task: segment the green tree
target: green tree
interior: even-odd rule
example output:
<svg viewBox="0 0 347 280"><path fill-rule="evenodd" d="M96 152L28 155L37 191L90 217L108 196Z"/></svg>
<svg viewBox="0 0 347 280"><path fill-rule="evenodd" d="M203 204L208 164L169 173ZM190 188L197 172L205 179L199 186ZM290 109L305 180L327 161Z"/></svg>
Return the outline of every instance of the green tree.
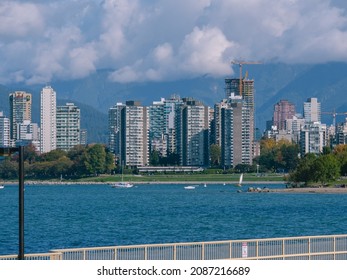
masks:
<svg viewBox="0 0 347 280"><path fill-rule="evenodd" d="M107 151L106 150L105 163L105 172L110 174L111 172L115 170L115 157L111 152Z"/></svg>
<svg viewBox="0 0 347 280"><path fill-rule="evenodd" d="M305 157L300 160L298 165L296 169L292 172L289 175L289 181L295 183L295 184L303 182L307 186L308 182L313 181L313 178L311 173L312 169L312 166L316 158L316 155L310 153L305 155Z"/></svg>
<svg viewBox="0 0 347 280"><path fill-rule="evenodd" d="M326 154L318 157L313 163L311 167L311 172L309 173L313 176L313 181L322 183L323 184L327 183L327 182L336 180L340 175L340 165L337 159L334 155L330 154Z"/></svg>
<svg viewBox="0 0 347 280"><path fill-rule="evenodd" d="M89 174L93 174L96 176L105 172L105 163L106 153L105 148L103 145L99 144L95 144L89 147L88 147L85 153L85 163L86 169Z"/></svg>
<svg viewBox="0 0 347 280"><path fill-rule="evenodd" d="M221 148L220 146L216 144L212 144L210 147L210 154L211 162L211 166L215 167L220 166L221 162Z"/></svg>
<svg viewBox="0 0 347 280"><path fill-rule="evenodd" d="M347 176L347 144L341 144L339 145L338 145L334 148L333 153L339 161L341 169L340 170L340 174L344 176Z"/></svg>
<svg viewBox="0 0 347 280"><path fill-rule="evenodd" d="M159 165L160 159L160 155L158 151L157 150L153 150L150 155L150 163L152 166L156 166Z"/></svg>
<svg viewBox="0 0 347 280"><path fill-rule="evenodd" d="M295 169L297 165L299 160L298 155L299 149L298 145L290 143L290 142L283 140L276 142L272 139L266 139L261 141L261 152L258 161L260 165L268 170L277 171L275 170L282 169L290 171Z"/></svg>
<svg viewBox="0 0 347 280"><path fill-rule="evenodd" d="M85 176L88 172L85 164L86 160L86 147L81 145L77 145L72 148L68 153L68 157L72 160L73 164L70 169L70 176L77 177Z"/></svg>
<svg viewBox="0 0 347 280"><path fill-rule="evenodd" d="M41 155L40 159L44 161L55 161L59 159L60 158L65 157L67 156L67 152L64 151L59 149L57 149Z"/></svg>
<svg viewBox="0 0 347 280"><path fill-rule="evenodd" d="M30 144L24 147L24 154L23 159L24 157L24 161L26 161L30 164L36 161L39 157L35 147L33 144Z"/></svg>
<svg viewBox="0 0 347 280"><path fill-rule="evenodd" d="M18 178L18 163L9 159L5 159L0 162L0 177L3 179L13 179Z"/></svg>

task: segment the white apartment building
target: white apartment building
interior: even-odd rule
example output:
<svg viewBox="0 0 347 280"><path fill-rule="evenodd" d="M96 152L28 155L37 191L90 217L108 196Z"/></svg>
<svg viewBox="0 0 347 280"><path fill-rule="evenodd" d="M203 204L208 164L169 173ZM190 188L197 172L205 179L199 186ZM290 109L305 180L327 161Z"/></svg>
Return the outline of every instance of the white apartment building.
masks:
<svg viewBox="0 0 347 280"><path fill-rule="evenodd" d="M0 147L9 147L10 145L10 119L4 116L2 111L1 113L0 111Z"/></svg>
<svg viewBox="0 0 347 280"><path fill-rule="evenodd" d="M41 94L41 107L40 116L41 120L40 127L40 153L46 153L56 149L56 92L49 86L47 86L42 89Z"/></svg>
<svg viewBox="0 0 347 280"><path fill-rule="evenodd" d="M327 145L326 136L326 125L319 122L313 122L315 123L311 123L305 124L300 133L300 151L302 158L305 154L310 153L319 154L323 151L323 147Z"/></svg>
<svg viewBox="0 0 347 280"><path fill-rule="evenodd" d="M32 123L28 120L25 120L23 123L17 124L17 131L16 144L25 145L32 144L34 145L37 152L39 152L40 144L40 137L39 128L37 123Z"/></svg>
<svg viewBox="0 0 347 280"><path fill-rule="evenodd" d="M310 123L317 122L321 122L321 103L317 101L319 100L316 98L308 98L306 102L304 102L304 116L305 122Z"/></svg>
<svg viewBox="0 0 347 280"><path fill-rule="evenodd" d="M57 149L62 149L60 150L68 151L75 146L80 144L80 109L72 103L67 103L63 106L57 106L56 117L56 145Z"/></svg>
<svg viewBox="0 0 347 280"><path fill-rule="evenodd" d="M120 162L122 165L134 167L144 166L148 165L149 159L149 153L148 140L149 134L148 130L148 126L147 107L141 106L139 102L127 101L125 105L126 105L121 111L121 122L120 135L121 151Z"/></svg>
<svg viewBox="0 0 347 280"><path fill-rule="evenodd" d="M176 142L177 152L180 158L180 165L187 166L206 166L209 162L209 138L208 134L209 124L209 108L198 101L191 98L183 98L183 103L177 112L176 121Z"/></svg>

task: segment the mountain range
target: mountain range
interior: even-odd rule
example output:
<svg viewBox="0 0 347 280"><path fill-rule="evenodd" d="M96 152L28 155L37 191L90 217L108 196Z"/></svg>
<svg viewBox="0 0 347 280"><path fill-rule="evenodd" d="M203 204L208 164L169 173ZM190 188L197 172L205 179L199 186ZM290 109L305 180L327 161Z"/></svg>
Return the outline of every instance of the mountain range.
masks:
<svg viewBox="0 0 347 280"><path fill-rule="evenodd" d="M107 115L108 109L118 102L124 102L128 100L136 100L147 106L161 98L169 98L173 93L183 97L193 97L210 106L220 101L224 96L224 77L216 78L208 74L198 77L176 81L154 82L142 82L126 84L114 83L107 78L114 69L102 69L85 78L67 81L52 81L50 84L57 93L58 105L73 101L81 110L81 127L88 130L88 142L100 142L107 143ZM243 74L254 80L255 89L256 125L261 131L265 129L266 121L272 118L274 105L282 99L286 99L295 104L297 113L303 113L303 104L309 97L317 97L319 102L321 102L322 112L347 112L347 63L337 62L330 63L313 65L303 64L270 63L257 65L243 65ZM4 111L8 116L8 94L16 90L24 90L33 94L33 121L39 123L39 115L40 91L44 85L31 86L23 84L13 84L9 85L0 85L0 111ZM332 124L332 115L323 113L322 118L323 123ZM235 75L231 77L238 78L239 68L234 68ZM343 116L338 116L337 121L343 121Z"/></svg>

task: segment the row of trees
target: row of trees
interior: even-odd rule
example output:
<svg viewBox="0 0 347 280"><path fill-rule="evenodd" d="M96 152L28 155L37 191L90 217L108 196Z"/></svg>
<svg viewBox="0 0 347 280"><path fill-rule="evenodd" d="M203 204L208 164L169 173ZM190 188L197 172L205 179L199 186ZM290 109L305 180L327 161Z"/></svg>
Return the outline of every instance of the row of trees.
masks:
<svg viewBox="0 0 347 280"><path fill-rule="evenodd" d="M296 184L303 183L308 184L312 182L317 182L324 184L330 181L334 181L342 175L347 175L347 145L338 145L332 150L325 147L321 155L308 154L302 158L299 158L299 146L286 141L281 141L277 142L271 139L261 140L261 155L254 159L254 164L251 166L243 164L238 165L231 170L226 170L222 172L237 172L241 173L258 171L261 172L282 172L289 173L288 181ZM24 151L25 169L26 178L33 179L47 179L64 177L65 178L79 178L89 176L96 176L100 174L112 174L120 168L115 165L115 159L113 154L102 144L94 144L86 146L76 146L68 152L60 150L55 150L45 154L40 155L36 153L34 146L26 146ZM0 176L4 179L13 179L18 178L18 155L15 155L10 158L3 159L0 163ZM157 154L151 153L151 165L178 165L178 156L173 154L165 161ZM220 168L220 148L215 145L211 147L211 168Z"/></svg>
<svg viewBox="0 0 347 280"><path fill-rule="evenodd" d="M294 171L289 174L288 181L293 183L297 185L303 183L306 185L312 183L319 183L323 185L331 181L335 181L336 179L340 178L341 175L346 176L347 174L347 145L337 145L333 150L326 148L321 155L308 154L303 158L300 161L297 167Z"/></svg>
<svg viewBox="0 0 347 280"><path fill-rule="evenodd" d="M103 144L92 144L94 145L82 146L83 145L76 146L68 152L60 150L56 150L40 155L37 154L34 147L30 145L24 148L25 174L26 178L35 179L44 179L59 178L62 176L65 178L78 178L88 176L95 176L102 174L112 173L115 169L115 163L114 156ZM4 179L13 179L18 178L18 155L15 155L10 158L4 158L0 165L0 176Z"/></svg>
<svg viewBox="0 0 347 280"><path fill-rule="evenodd" d="M261 140L261 155L255 160L264 170L264 168L268 171L279 171L279 170L290 173L287 180L295 185L305 184L306 185L313 183L319 183L323 185L331 181L335 181L342 175L347 176L347 145L337 145L333 150L328 147L324 147L323 151L320 155L312 154L307 154L303 157L299 159L299 146L284 140L282 141L276 142L272 139Z"/></svg>

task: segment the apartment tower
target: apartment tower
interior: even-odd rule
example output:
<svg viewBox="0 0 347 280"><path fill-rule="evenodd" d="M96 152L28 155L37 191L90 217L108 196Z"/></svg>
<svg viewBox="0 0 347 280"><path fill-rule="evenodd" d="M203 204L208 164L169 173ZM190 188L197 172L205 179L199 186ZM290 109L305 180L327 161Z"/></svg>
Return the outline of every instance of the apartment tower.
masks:
<svg viewBox="0 0 347 280"><path fill-rule="evenodd" d="M321 121L321 103L317 101L319 100L316 98L308 98L306 102L304 102L304 118L306 123L322 122Z"/></svg>
<svg viewBox="0 0 347 280"><path fill-rule="evenodd" d="M227 168L234 167L239 164L247 164L251 165L253 156L252 147L252 130L250 129L251 125L251 111L249 107L245 105L244 100L239 96L233 97L232 95L228 101L228 106L224 106L221 110L221 143L222 165Z"/></svg>
<svg viewBox="0 0 347 280"><path fill-rule="evenodd" d="M278 130L288 130L287 125L286 127L287 121L288 119L292 119L295 115L296 114L295 109L295 105L287 100L281 100L276 104L274 106L273 121L273 125L277 127Z"/></svg>
<svg viewBox="0 0 347 280"><path fill-rule="evenodd" d="M148 126L147 107L141 106L140 102L130 101L126 101L125 107L121 109L120 130L120 164L127 166L134 167L144 166L148 165L149 159L148 136Z"/></svg>
<svg viewBox="0 0 347 280"><path fill-rule="evenodd" d="M4 116L3 114L4 113L0 111L0 147L9 147L10 145L10 119Z"/></svg>
<svg viewBox="0 0 347 280"><path fill-rule="evenodd" d="M25 121L31 121L32 94L22 91L17 91L13 93L10 93L9 97L10 107L10 138L14 143L17 139L17 125L22 123Z"/></svg>
<svg viewBox="0 0 347 280"><path fill-rule="evenodd" d="M56 93L51 86L47 86L42 89L41 94L40 118L40 153L46 153L56 149Z"/></svg>
<svg viewBox="0 0 347 280"><path fill-rule="evenodd" d="M209 137L208 133L209 129L209 108L198 101L191 98L182 98L183 103L176 112L176 149L180 159L180 165L187 166L205 166L209 164Z"/></svg>
<svg viewBox="0 0 347 280"><path fill-rule="evenodd" d="M72 103L67 103L63 106L57 106L56 115L56 145L57 149L62 149L60 150L68 151L75 146L80 144L80 109Z"/></svg>

